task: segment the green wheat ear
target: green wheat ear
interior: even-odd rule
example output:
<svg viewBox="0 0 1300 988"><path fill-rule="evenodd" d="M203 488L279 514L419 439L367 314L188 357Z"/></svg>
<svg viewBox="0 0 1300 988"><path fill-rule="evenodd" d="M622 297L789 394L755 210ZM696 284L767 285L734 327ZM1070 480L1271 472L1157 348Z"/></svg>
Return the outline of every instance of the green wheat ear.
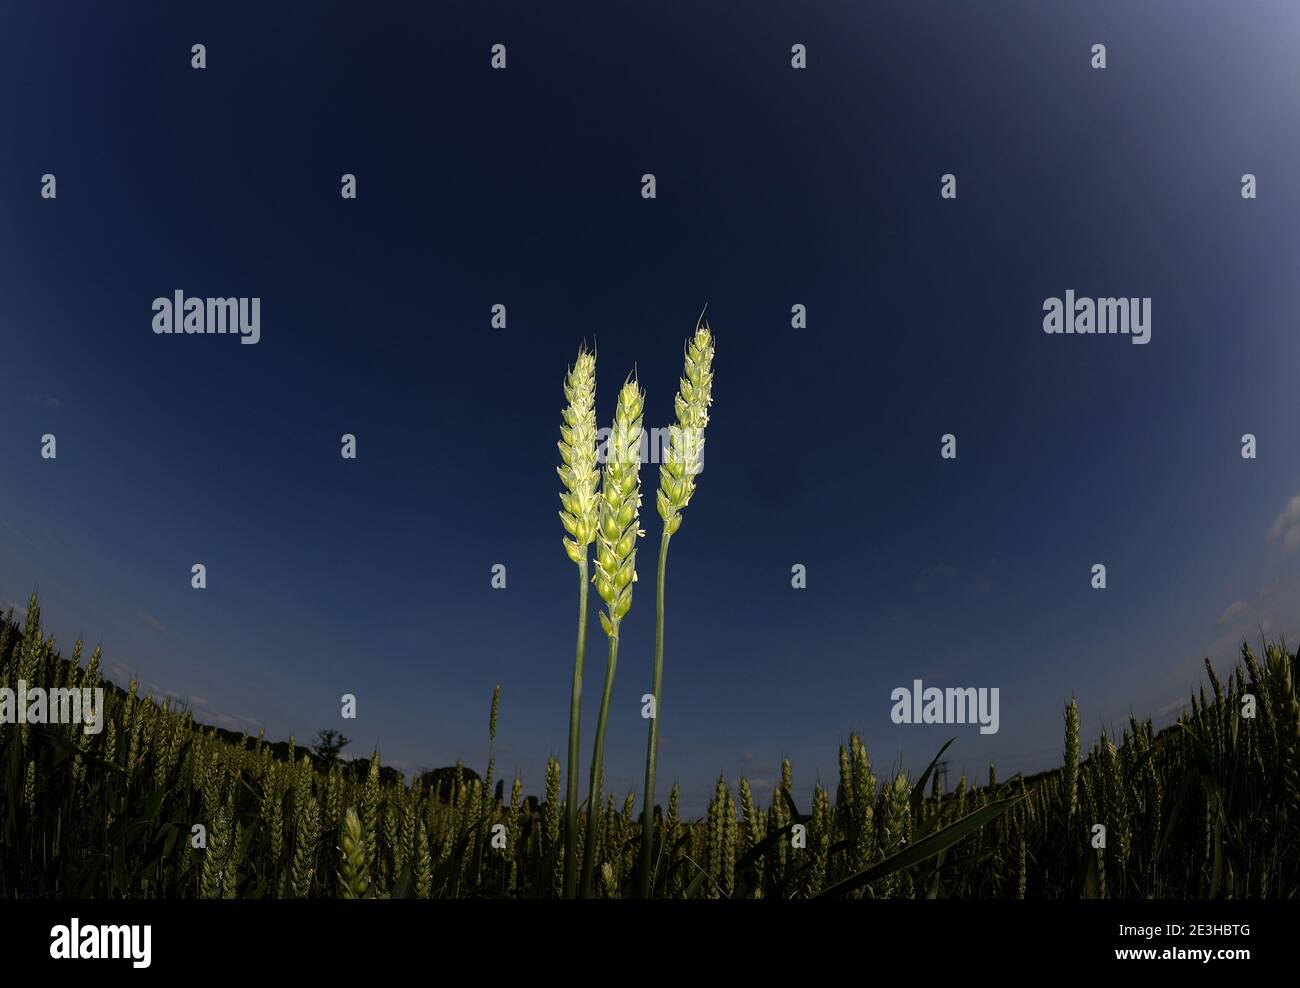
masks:
<svg viewBox="0 0 1300 988"><path fill-rule="evenodd" d="M594 890L594 861L604 753L604 742L617 663L620 621L630 611L635 573L636 540L642 533L638 527L640 500L640 461L644 396L634 377L629 375L618 396L614 424L608 446L601 491L594 583L607 609L599 614L608 639L608 658L591 765L587 833L593 837L584 844L580 893L583 898L591 898Z"/></svg>
<svg viewBox="0 0 1300 988"><path fill-rule="evenodd" d="M1080 726L1077 702L1072 698L1065 710L1066 731L1065 738L1064 793L1064 806L1068 820L1073 820L1078 810L1078 784L1080 753Z"/></svg>
<svg viewBox="0 0 1300 988"><path fill-rule="evenodd" d="M695 490L695 477L702 468L704 431L709 419L708 411L712 398L714 342L708 323L702 323L687 346L685 357L685 375L680 379L679 392L675 399L677 422L669 428L669 448L660 468L660 486L656 497L658 511L664 522L664 534L673 535L681 525L681 512L688 504Z"/></svg>
<svg viewBox="0 0 1300 988"><path fill-rule="evenodd" d="M568 403L563 413L559 446L562 462L558 472L563 483L561 520L570 536L564 540L565 551L578 568L579 600L578 630L570 700L570 721L568 747L568 797L565 811L564 896L573 897L577 892L577 820L581 699L584 671L589 585L589 546L595 540L599 522L599 473L596 446L595 379L595 356L583 344L565 378L564 391Z"/></svg>
<svg viewBox="0 0 1300 988"><path fill-rule="evenodd" d="M688 505L695 488L695 476L701 471L705 428L712 393L714 345L711 332L702 315L693 337L686 346L684 374L675 401L677 420L669 429L669 445L660 467L660 485L656 499L658 511L663 521L657 572L655 641L651 691L655 706L655 715L649 720L638 894L647 899L652 892L653 814L659 720L661 713L664 636L665 580L667 552L671 537L680 527L682 510Z"/></svg>
<svg viewBox="0 0 1300 988"><path fill-rule="evenodd" d="M338 896L345 899L366 899L371 891L367 857L366 844L362 831L362 825L355 808L349 807L340 826L340 853L341 865L338 875Z"/></svg>
<svg viewBox="0 0 1300 988"><path fill-rule="evenodd" d="M635 562L637 538L644 533L638 527L641 498L640 471L644 395L634 377L629 377L619 393L612 433L610 437L601 491L594 582L607 610L599 615L607 636L617 637L618 624L631 608L632 586L636 579Z"/></svg>
<svg viewBox="0 0 1300 988"><path fill-rule="evenodd" d="M563 463L556 469L566 489L560 495L563 509L560 513L561 522L571 537L564 540L565 549L571 560L578 564L585 556L585 548L596 539L599 508L597 490L599 479L596 449L595 377L595 357L583 344L579 349L575 363L569 370L564 385L564 394L568 403L562 414L561 438L558 445Z"/></svg>

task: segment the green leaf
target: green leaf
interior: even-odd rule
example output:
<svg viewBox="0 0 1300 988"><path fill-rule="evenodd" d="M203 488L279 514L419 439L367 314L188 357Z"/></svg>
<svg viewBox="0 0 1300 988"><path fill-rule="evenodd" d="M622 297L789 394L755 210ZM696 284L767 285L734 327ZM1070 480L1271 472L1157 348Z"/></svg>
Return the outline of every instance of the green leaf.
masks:
<svg viewBox="0 0 1300 988"><path fill-rule="evenodd" d="M790 836L793 832L793 823L774 830L742 856L736 864L735 869L737 875L752 864L775 845L778 840Z"/></svg>
<svg viewBox="0 0 1300 988"><path fill-rule="evenodd" d="M1188 776L1184 776L1175 797L1162 833L1156 843L1153 853L1153 862L1158 862L1162 850L1168 843L1174 829L1181 817L1180 812L1186 796L1190 788L1191 781Z"/></svg>
<svg viewBox="0 0 1300 988"><path fill-rule="evenodd" d="M1218 897L1223 871L1223 853L1222 826L1221 822L1216 820L1214 831L1213 861L1211 883L1209 894L1209 898L1213 899Z"/></svg>
<svg viewBox="0 0 1300 988"><path fill-rule="evenodd" d="M672 875L684 862L677 860L677 854L690 839L690 835L688 831L677 838L667 858L668 862L676 862L665 869L661 869L656 864L655 877L655 888L666 890Z"/></svg>
<svg viewBox="0 0 1300 988"><path fill-rule="evenodd" d="M797 823L801 823L808 822L811 818L801 815L789 792L783 786L780 791L789 810L792 816L792 822Z"/></svg>
<svg viewBox="0 0 1300 988"><path fill-rule="evenodd" d="M1099 882L1098 857L1095 849L1090 846L1084 856L1081 881L1082 899L1097 899L1099 892Z"/></svg>
<svg viewBox="0 0 1300 988"><path fill-rule="evenodd" d="M390 899L404 899L409 898L412 886L412 873L410 867L405 867L400 877L394 885L390 893Z"/></svg>
<svg viewBox="0 0 1300 988"><path fill-rule="evenodd" d="M30 729L35 737L50 743L55 750L72 755L80 754L86 764L91 765L120 774L125 776L126 772L124 767L94 754L78 752L75 746L59 735L43 727L32 726Z"/></svg>
<svg viewBox="0 0 1300 988"><path fill-rule="evenodd" d="M956 844L966 837L978 831L982 826L995 820L1017 803L1021 797L1016 796L993 802L929 836L913 844L860 873L838 883L820 894L815 898L831 898L838 897L914 865Z"/></svg>
<svg viewBox="0 0 1300 988"><path fill-rule="evenodd" d="M152 820L156 815L163 801L167 794L167 790L160 788L151 793L144 801L139 810L138 817L141 821L146 820Z"/></svg>
<svg viewBox="0 0 1300 988"><path fill-rule="evenodd" d="M948 748L957 739L953 737L945 743L931 761L914 786L909 797L913 813L917 814L925 797L925 787L938 762Z"/></svg>
<svg viewBox="0 0 1300 988"><path fill-rule="evenodd" d="M708 877L707 872L703 869L696 865L698 872L687 887L684 894L684 898L691 899L695 897L701 887Z"/></svg>

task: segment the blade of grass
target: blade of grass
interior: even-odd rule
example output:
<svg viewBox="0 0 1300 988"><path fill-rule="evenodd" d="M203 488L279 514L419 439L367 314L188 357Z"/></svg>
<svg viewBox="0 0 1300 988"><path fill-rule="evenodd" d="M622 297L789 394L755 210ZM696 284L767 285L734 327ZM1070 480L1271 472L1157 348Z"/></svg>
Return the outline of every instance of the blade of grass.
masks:
<svg viewBox="0 0 1300 988"><path fill-rule="evenodd" d="M843 895L916 864L952 846L1009 810L1021 797L1017 796L993 802L946 827L890 856L873 866L840 882L820 894L815 898L833 898Z"/></svg>

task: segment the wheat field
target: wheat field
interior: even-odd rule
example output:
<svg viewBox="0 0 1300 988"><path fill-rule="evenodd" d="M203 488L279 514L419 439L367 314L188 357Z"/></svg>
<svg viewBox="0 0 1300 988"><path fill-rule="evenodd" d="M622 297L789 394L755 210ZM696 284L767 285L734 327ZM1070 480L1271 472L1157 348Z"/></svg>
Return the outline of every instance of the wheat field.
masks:
<svg viewBox="0 0 1300 988"><path fill-rule="evenodd" d="M811 806L796 806L789 762L768 805L761 806L747 781L719 779L704 820L681 819L677 786L652 822L652 895L667 898L811 898L819 895L879 898L1292 897L1297 891L1297 760L1300 732L1294 658L1278 643L1257 658L1248 645L1225 683L1207 666L1212 692L1195 695L1177 724L1157 735L1149 722L1132 721L1119 738L1101 737L1081 759L1078 712L1072 703L1064 711L1064 766L1031 778L961 780L952 793L938 794L936 774L878 776L856 735L838 750L839 776L834 793L817 785ZM133 681L126 690L106 687L103 731L86 735L79 725L5 724L0 730L5 800L0 835L0 894L5 897L288 898L562 897L567 820L559 761L550 760L541 796L524 797L522 779L503 784L465 774L434 791L381 770L380 757L324 767L313 753L196 725L189 712L139 695ZM80 644L67 659L43 633L35 595L21 623L10 612L0 625L0 683L66 688L102 685L99 649L83 662ZM593 817L575 812L577 856L592 848L594 898L635 895L642 825L630 792L621 802L609 794ZM1107 826L1106 848L1092 847L1093 823ZM1256 717L1239 716L1244 694L1256 697ZM206 847L194 848L196 823L206 828Z"/></svg>

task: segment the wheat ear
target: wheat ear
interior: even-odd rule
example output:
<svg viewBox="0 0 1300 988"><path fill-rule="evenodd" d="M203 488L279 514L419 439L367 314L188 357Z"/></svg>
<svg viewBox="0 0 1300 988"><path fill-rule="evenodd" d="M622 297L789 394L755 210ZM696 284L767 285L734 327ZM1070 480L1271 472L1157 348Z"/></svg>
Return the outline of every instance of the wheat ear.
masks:
<svg viewBox="0 0 1300 988"><path fill-rule="evenodd" d="M598 593L607 607L600 614L600 621L608 637L608 660L591 767L588 812L588 835L597 835L605 733L617 661L620 622L631 608L633 584L636 580L635 561L637 539L642 533L639 528L641 444L644 396L634 377L629 377L620 391L602 479L594 579ZM589 898L593 892L595 839L587 839L584 848L582 874L582 897Z"/></svg>
<svg viewBox="0 0 1300 988"><path fill-rule="evenodd" d="M595 539L599 520L598 471L596 448L595 377L595 355L587 350L585 344L579 348L575 363L568 372L563 386L567 404L563 412L559 447L562 463L557 469L565 489L560 495L562 506L560 518L570 537L564 540L565 551L578 567L579 605L577 641L572 681L568 746L568 785L565 811L564 896L572 898L577 892L577 810L579 799L580 724L582 686L588 613L589 547Z"/></svg>
<svg viewBox="0 0 1300 988"><path fill-rule="evenodd" d="M675 401L676 422L669 430L669 448L660 467L660 484L656 499L657 508L663 522L656 581L656 625L652 681L653 717L649 720L638 893L643 898L649 898L652 886L651 866L653 855L653 814L658 733L662 684L664 634L664 591L667 553L671 537L680 528L683 510L689 503L695 489L695 478L702 467L704 430L708 422L712 392L714 344L710 329L702 316L693 338L686 347L684 372Z"/></svg>

